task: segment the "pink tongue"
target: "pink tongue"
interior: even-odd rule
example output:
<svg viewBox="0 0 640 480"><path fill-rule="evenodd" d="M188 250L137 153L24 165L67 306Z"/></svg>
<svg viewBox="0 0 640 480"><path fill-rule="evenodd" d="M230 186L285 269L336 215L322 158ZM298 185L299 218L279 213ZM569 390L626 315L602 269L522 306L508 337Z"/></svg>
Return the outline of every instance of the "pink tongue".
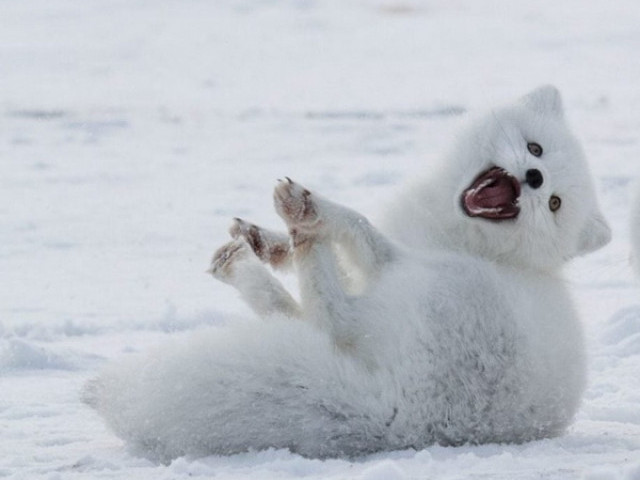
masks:
<svg viewBox="0 0 640 480"><path fill-rule="evenodd" d="M478 205L487 208L495 208L512 203L514 199L514 194L511 182L506 178L499 178L493 180L491 185L483 188L475 194L474 202Z"/></svg>
<svg viewBox="0 0 640 480"><path fill-rule="evenodd" d="M519 184L515 178L499 167L494 167L479 175L474 181L463 193L461 200L466 214L472 217L480 217L495 220L512 219L518 216L520 209L517 203L520 192Z"/></svg>

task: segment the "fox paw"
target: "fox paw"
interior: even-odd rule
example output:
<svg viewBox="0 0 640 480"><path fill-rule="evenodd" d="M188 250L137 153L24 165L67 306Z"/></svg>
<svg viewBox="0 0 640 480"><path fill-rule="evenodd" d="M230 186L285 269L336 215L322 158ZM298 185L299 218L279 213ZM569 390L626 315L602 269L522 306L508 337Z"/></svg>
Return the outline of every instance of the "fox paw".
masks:
<svg viewBox="0 0 640 480"><path fill-rule="evenodd" d="M298 184L294 182L289 178L285 176L285 180L280 180L276 186L274 192L274 200L276 211L285 221L289 227L301 227L307 229L311 229L314 225L318 223L318 214L310 191Z"/></svg>
<svg viewBox="0 0 640 480"><path fill-rule="evenodd" d="M206 271L216 278L222 281L227 281L232 277L234 264L240 260L248 257L251 253L249 246L243 239L235 239L221 247L215 252L211 261L210 268Z"/></svg>
<svg viewBox="0 0 640 480"><path fill-rule="evenodd" d="M230 235L235 239L243 239L249 246L257 257L263 262L268 263L275 268L287 263L290 252L289 237L285 234L281 234L267 230L238 218L235 217L229 231Z"/></svg>

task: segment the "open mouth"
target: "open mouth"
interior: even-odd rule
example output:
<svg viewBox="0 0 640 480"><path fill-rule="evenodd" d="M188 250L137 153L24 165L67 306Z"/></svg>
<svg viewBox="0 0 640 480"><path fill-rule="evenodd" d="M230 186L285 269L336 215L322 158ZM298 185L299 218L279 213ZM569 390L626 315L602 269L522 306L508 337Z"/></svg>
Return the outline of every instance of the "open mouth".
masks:
<svg viewBox="0 0 640 480"><path fill-rule="evenodd" d="M493 167L479 175L463 193L461 199L462 206L466 214L471 217L480 217L495 220L515 219L520 211L518 200L520 193L520 183L515 177L500 167Z"/></svg>

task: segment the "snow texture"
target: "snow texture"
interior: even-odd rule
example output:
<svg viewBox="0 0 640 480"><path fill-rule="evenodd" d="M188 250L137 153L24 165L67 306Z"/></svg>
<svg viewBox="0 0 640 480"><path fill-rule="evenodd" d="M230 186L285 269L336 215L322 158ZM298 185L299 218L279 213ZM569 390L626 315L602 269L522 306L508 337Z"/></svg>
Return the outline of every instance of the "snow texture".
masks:
<svg viewBox="0 0 640 480"><path fill-rule="evenodd" d="M251 478L367 479L460 478L531 479L640 479L640 290L630 263L630 202L640 169L640 92L637 87L640 12L634 0L557 2L372 0L130 1L24 0L0 5L0 427L0 477L15 479L106 478L110 479ZM80 398L80 387L109 361L148 349L168 338L213 329L251 314L238 297L203 273L215 248L226 241L230 217L246 217L276 228L280 223L268 200L275 179L286 175L375 219L376 208L449 146L461 114L506 101L547 82L561 89L568 118L584 145L594 173L604 213L613 227L613 242L603 250L573 262L566 275L587 332L590 383L575 422L564 437L522 444L396 451L355 460L308 460L279 449L226 457L180 458L165 466L132 455Z"/></svg>

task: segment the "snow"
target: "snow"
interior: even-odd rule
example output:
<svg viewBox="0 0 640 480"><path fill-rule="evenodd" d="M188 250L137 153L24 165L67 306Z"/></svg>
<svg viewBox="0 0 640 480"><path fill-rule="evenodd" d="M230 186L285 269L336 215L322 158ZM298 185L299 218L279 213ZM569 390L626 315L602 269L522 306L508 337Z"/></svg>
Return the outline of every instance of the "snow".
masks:
<svg viewBox="0 0 640 480"><path fill-rule="evenodd" d="M204 0L27 0L0 4L0 430L0 477L15 479L158 479L205 478L414 479L640 479L640 290L629 264L629 203L640 168L640 98L639 79L640 11L635 0L539 2L448 0L220 0L212 3ZM230 218L237 215L275 228L280 225L269 200L276 178L287 175L375 219L376 207L448 146L462 112L514 98L543 83L556 84L563 93L567 114L590 156L603 207L614 230L614 241L600 252L574 262L567 272L589 339L590 385L575 423L564 437L521 445L492 445L383 453L356 460L308 460L284 451L251 452L231 457L181 458L161 466L131 454L80 399L81 386L109 361L154 346L166 338L235 321L250 312L230 289L204 274L213 251L225 241Z"/></svg>

